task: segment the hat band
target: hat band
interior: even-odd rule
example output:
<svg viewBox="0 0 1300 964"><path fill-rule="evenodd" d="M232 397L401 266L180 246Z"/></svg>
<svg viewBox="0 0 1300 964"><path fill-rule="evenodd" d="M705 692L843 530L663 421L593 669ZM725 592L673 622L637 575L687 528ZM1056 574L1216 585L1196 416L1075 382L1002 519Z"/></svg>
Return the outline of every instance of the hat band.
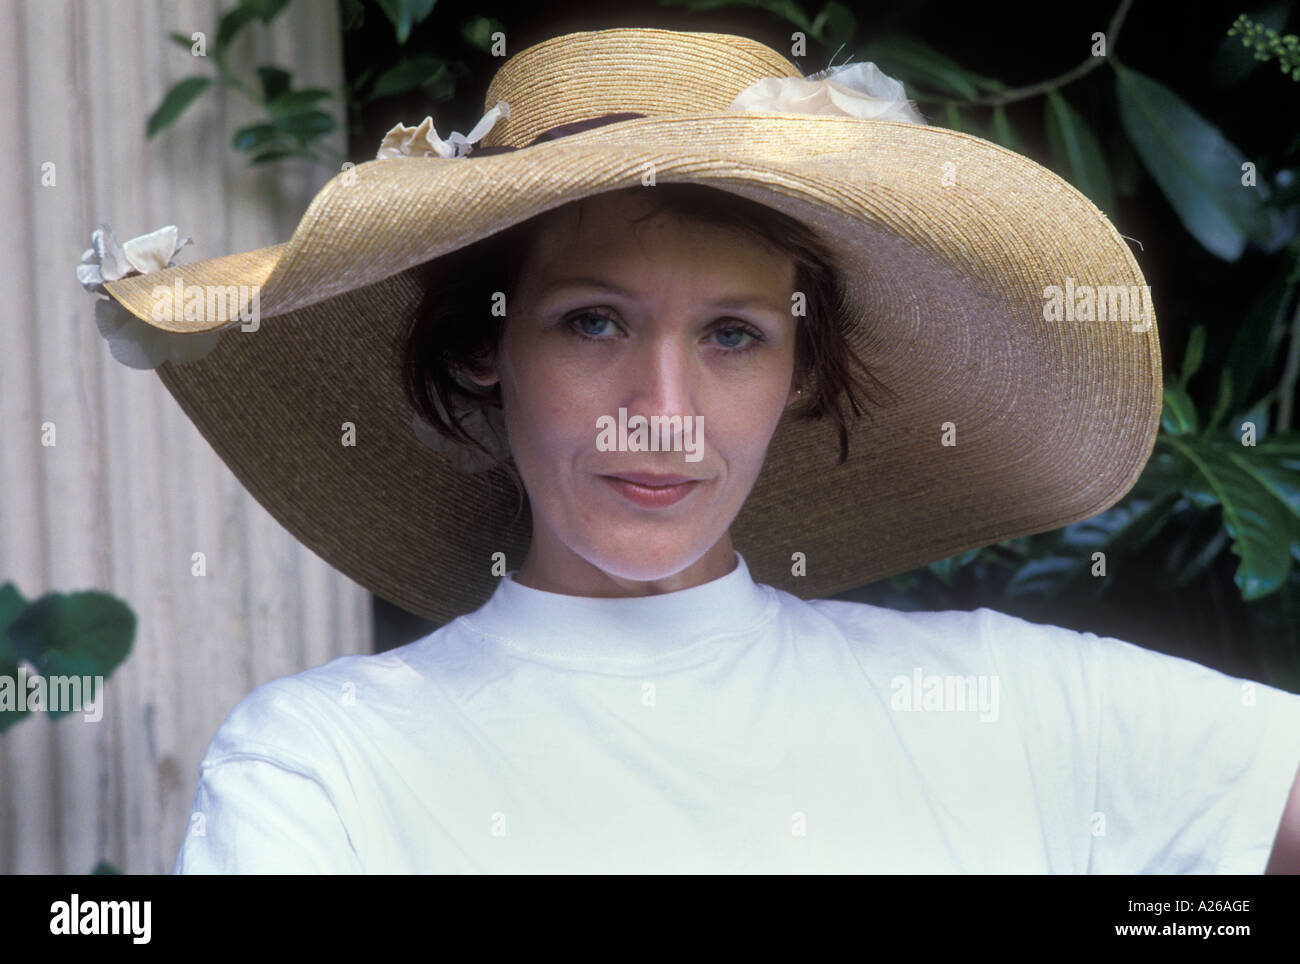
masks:
<svg viewBox="0 0 1300 964"><path fill-rule="evenodd" d="M569 135L613 123L648 116L637 112L615 112L587 119L571 122L553 127L543 132L533 139L525 148L533 146L543 141L556 140ZM476 147L466 156L471 158L514 151L522 148L506 145Z"/></svg>

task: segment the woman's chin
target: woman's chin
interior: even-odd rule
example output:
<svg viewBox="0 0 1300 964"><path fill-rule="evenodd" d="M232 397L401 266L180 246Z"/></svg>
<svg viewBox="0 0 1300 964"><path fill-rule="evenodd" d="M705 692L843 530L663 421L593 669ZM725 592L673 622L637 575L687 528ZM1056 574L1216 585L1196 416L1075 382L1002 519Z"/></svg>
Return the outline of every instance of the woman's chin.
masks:
<svg viewBox="0 0 1300 964"><path fill-rule="evenodd" d="M647 582L661 581L676 576L702 558L713 543L699 544L695 538L688 542L646 538L628 540L620 544L604 544L587 556L589 562L613 578L630 581Z"/></svg>

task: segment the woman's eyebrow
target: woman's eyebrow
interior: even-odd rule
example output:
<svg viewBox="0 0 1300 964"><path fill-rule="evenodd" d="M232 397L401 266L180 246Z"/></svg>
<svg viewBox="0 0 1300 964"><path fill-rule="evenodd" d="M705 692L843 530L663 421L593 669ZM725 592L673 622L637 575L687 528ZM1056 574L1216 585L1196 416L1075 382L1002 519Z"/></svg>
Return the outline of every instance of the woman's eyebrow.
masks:
<svg viewBox="0 0 1300 964"><path fill-rule="evenodd" d="M543 287L540 295L547 295L557 290L572 287L588 287L606 291L630 300L640 300L640 296L634 292L602 279L583 277L567 277L552 281ZM714 308L737 309L755 307L783 314L787 311L785 306L772 302L767 296L751 294L725 296L712 301L709 306Z"/></svg>

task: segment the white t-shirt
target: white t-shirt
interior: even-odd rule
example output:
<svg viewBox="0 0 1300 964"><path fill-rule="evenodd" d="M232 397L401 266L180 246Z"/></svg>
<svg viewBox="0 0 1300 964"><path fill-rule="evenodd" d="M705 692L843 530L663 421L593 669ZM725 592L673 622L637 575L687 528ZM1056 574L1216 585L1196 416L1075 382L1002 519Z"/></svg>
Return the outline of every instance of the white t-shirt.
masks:
<svg viewBox="0 0 1300 964"><path fill-rule="evenodd" d="M408 645L380 655L350 656L260 686L233 708L201 763L189 831L175 864L176 873L886 872L891 873L1263 873L1300 760L1300 697L1109 638L1032 623L991 610L906 613L859 603L801 599L753 581L742 557L733 572L698 587L645 598L587 598L538 591L505 576L485 606Z"/></svg>

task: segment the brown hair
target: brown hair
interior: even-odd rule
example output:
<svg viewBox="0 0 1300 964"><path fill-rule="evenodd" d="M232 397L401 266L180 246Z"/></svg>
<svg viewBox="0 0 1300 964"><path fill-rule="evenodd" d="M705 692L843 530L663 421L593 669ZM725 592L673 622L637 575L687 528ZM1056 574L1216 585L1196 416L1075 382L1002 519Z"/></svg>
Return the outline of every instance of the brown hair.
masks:
<svg viewBox="0 0 1300 964"><path fill-rule="evenodd" d="M415 411L443 435L491 455L450 413L501 405L499 382L487 390L457 376L458 372L480 371L483 362L493 357L500 340L504 319L490 312L494 294L503 291L508 305L534 231L551 210L428 263L427 296L402 339L401 364L403 388ZM766 205L703 185L667 183L648 193L655 206L637 222L665 211L701 223L746 234L795 261L795 290L806 293L807 314L796 330L794 378L805 394L791 409L797 419L834 419L839 439L839 463L846 461L848 449L848 409L855 419L865 413L861 398L876 405L873 388L892 395L856 354L846 338L852 324L834 255L819 235L800 222ZM513 464L497 460L522 490ZM581 218L583 200L574 202Z"/></svg>

